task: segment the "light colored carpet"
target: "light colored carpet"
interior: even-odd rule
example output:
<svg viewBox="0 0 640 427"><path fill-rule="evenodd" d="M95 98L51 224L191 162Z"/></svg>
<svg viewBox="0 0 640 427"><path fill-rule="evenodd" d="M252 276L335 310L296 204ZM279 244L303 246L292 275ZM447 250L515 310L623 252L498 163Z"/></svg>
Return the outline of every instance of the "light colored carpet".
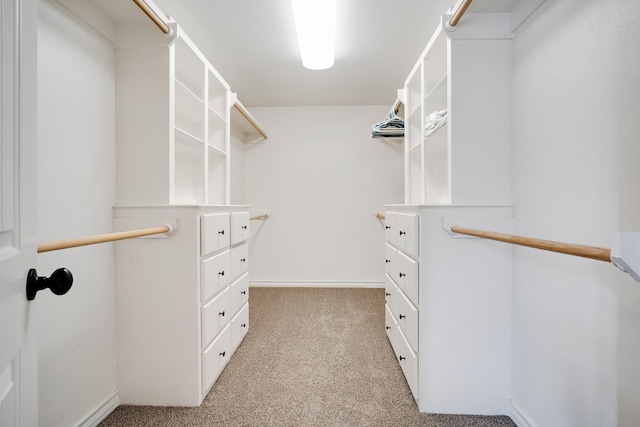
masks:
<svg viewBox="0 0 640 427"><path fill-rule="evenodd" d="M100 427L117 426L399 426L515 426L507 416L499 417L420 414L406 383L384 331L384 289L287 288L250 288L250 331L200 407L196 408L133 406L120 406L101 423Z"/></svg>

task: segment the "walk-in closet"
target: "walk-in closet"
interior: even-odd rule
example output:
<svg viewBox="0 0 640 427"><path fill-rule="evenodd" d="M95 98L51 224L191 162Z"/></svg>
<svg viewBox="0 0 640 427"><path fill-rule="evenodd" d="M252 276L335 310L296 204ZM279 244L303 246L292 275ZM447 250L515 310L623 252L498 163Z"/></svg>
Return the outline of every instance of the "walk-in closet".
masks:
<svg viewBox="0 0 640 427"><path fill-rule="evenodd" d="M0 427L181 426L347 426L372 425L568 427L640 426L640 335L640 120L640 3L633 0L297 0L260 1L134 0L0 0L0 125Z"/></svg>

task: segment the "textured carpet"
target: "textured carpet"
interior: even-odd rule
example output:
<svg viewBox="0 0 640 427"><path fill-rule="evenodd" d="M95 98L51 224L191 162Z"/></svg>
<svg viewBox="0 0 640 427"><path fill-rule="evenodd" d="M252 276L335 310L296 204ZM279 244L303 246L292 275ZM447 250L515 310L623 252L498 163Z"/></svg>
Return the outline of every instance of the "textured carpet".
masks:
<svg viewBox="0 0 640 427"><path fill-rule="evenodd" d="M498 417L420 414L406 383L384 331L384 289L283 288L250 288L250 331L199 408L120 406L101 423L100 427L117 426L434 426L515 426L507 416Z"/></svg>

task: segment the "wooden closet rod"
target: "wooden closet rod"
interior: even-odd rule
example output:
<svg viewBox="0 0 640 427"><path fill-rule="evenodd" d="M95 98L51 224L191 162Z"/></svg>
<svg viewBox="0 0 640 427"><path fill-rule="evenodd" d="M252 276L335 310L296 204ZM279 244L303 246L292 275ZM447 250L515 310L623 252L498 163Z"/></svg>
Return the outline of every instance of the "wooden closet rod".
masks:
<svg viewBox="0 0 640 427"><path fill-rule="evenodd" d="M234 106L239 113L250 123L252 127L254 127L261 136L266 139L268 138L267 134L262 130L260 126L256 123L249 113L242 107L242 105L236 102Z"/></svg>
<svg viewBox="0 0 640 427"><path fill-rule="evenodd" d="M134 3L148 16L163 33L167 35L171 33L171 29L148 5L144 0L133 0Z"/></svg>
<svg viewBox="0 0 640 427"><path fill-rule="evenodd" d="M269 218L271 216L268 214L261 214L263 215L259 215L251 217L250 216L250 220L265 220Z"/></svg>
<svg viewBox="0 0 640 427"><path fill-rule="evenodd" d="M173 226L166 226L134 230L87 236L78 238L42 243L38 245L37 253L40 253L76 247L109 242L120 240L153 235L157 234L172 233L173 231Z"/></svg>
<svg viewBox="0 0 640 427"><path fill-rule="evenodd" d="M590 246L566 243L551 241L486 231L455 226L451 226L451 231L455 233L463 234L529 247L583 257L607 262L611 262L611 249Z"/></svg>
<svg viewBox="0 0 640 427"><path fill-rule="evenodd" d="M380 213L376 213L376 215L375 215L377 219L383 220L385 219L385 215Z"/></svg>
<svg viewBox="0 0 640 427"><path fill-rule="evenodd" d="M464 0L460 6L456 11L452 17L449 22L449 27L453 27L457 26L460 20L472 2L474 0Z"/></svg>
<svg viewBox="0 0 640 427"><path fill-rule="evenodd" d="M402 102L398 99L397 99L394 104L393 107L394 114L397 114L399 111L402 104Z"/></svg>

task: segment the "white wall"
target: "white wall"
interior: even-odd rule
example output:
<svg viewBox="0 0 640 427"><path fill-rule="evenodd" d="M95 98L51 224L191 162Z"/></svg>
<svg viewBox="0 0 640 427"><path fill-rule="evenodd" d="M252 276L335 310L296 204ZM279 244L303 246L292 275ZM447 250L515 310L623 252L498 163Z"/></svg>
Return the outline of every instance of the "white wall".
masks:
<svg viewBox="0 0 640 427"><path fill-rule="evenodd" d="M375 212L384 212L384 203L402 203L404 195L402 143L380 143L370 139L371 125L384 119L390 106L310 107L273 107L251 108L252 113L270 137L266 144L245 147L245 197L255 215L267 211L272 215L267 221L252 221L251 260L251 281L253 285L289 284L310 285L320 282L329 285L339 283L351 286L381 282L384 276L383 253L383 224L375 218Z"/></svg>
<svg viewBox="0 0 640 427"><path fill-rule="evenodd" d="M38 81L38 155L37 163L38 185L38 237L41 242L112 231L112 207L115 195L115 59L111 44L52 1L41 0L39 4ZM66 296L56 296L47 290L39 293L34 303L38 313L39 375L39 415L41 427L70 427L86 420L95 409L113 397L116 390L114 251L111 243L42 254L38 255L38 274L48 276L58 267L68 267L74 276L73 287Z"/></svg>
<svg viewBox="0 0 640 427"><path fill-rule="evenodd" d="M640 140L640 31L636 21L640 13L640 4L635 0L565 0L547 2L517 33L513 43L513 182L518 234L562 241L609 247L612 232L617 230L640 231ZM640 425L640 332L640 285L610 264L523 248L515 248L514 299L513 402L533 426L621 426Z"/></svg>

